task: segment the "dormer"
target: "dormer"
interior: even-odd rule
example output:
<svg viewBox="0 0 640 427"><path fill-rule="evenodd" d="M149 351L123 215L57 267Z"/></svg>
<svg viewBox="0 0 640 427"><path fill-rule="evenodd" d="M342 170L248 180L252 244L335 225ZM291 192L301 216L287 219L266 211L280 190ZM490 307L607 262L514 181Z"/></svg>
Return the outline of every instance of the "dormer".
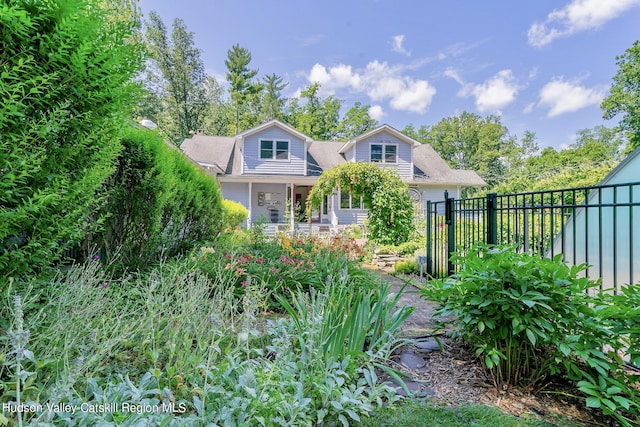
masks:
<svg viewBox="0 0 640 427"><path fill-rule="evenodd" d="M409 180L413 178L413 148L420 145L420 143L405 135L390 126L385 124L375 129L358 136L345 143L339 152L344 156L347 161L362 162L372 162L377 163L382 167L389 167L397 170L402 179Z"/></svg>
<svg viewBox="0 0 640 427"><path fill-rule="evenodd" d="M243 132L235 137L241 153L242 174L289 175L307 175L307 153L312 139L289 126L277 120L273 120Z"/></svg>

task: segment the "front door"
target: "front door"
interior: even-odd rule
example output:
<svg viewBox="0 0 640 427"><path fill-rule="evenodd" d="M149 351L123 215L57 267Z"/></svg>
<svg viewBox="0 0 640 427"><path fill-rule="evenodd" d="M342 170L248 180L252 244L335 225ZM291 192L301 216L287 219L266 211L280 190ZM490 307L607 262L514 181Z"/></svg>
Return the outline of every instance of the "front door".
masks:
<svg viewBox="0 0 640 427"><path fill-rule="evenodd" d="M308 195L312 187L310 186L295 186L294 217L296 222L307 222L308 219L306 213L306 203ZM311 213L311 223L319 223L321 219L321 213L320 209L313 209Z"/></svg>

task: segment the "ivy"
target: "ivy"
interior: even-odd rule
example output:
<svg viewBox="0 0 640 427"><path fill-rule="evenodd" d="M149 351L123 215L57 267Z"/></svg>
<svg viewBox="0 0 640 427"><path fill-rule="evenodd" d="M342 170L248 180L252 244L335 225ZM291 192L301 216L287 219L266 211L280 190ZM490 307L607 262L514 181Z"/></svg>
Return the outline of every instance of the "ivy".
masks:
<svg viewBox="0 0 640 427"><path fill-rule="evenodd" d="M362 197L364 205L368 210L368 224L370 231L370 238L377 243L397 245L407 241L413 228L413 205L406 185L394 170L382 168L373 163L345 163L323 172L318 181L313 187L307 199L307 210L309 218L311 210L320 206L324 196L334 195L338 188L348 191L355 197Z"/></svg>

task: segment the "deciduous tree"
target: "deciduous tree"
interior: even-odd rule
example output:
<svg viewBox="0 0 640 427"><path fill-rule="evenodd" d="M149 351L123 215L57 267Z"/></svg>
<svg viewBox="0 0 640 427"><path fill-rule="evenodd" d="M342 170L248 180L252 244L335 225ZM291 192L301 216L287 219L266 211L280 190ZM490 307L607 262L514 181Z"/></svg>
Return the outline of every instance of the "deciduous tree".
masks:
<svg viewBox="0 0 640 427"><path fill-rule="evenodd" d="M173 142L178 144L193 131L202 128L211 95L207 89L207 76L204 69L204 64L200 57L200 50L194 46L193 33L189 32L181 19L174 19L171 35L168 35L166 26L156 12L151 11L146 28L146 42L151 61L147 68L146 88L152 93L151 101L159 102L162 107L155 117L146 117L155 121ZM146 111L153 115L153 110Z"/></svg>
<svg viewBox="0 0 640 427"><path fill-rule="evenodd" d="M623 116L620 122L620 127L624 130L629 132L629 136L630 148L635 148L640 146L640 40L636 40L630 48L625 51L625 53L617 57L618 71L614 77L609 96L604 99L601 106L604 112L604 119L611 119L619 114Z"/></svg>

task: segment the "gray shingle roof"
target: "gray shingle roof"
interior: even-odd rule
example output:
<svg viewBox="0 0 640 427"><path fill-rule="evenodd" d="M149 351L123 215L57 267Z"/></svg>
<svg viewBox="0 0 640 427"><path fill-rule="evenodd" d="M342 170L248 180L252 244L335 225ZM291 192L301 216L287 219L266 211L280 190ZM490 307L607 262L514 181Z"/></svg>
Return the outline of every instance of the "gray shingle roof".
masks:
<svg viewBox="0 0 640 427"><path fill-rule="evenodd" d="M218 174L231 172L230 168L236 138L232 137L209 136L201 135L195 135L191 138L183 141L180 147L186 155L195 161L206 167L208 166Z"/></svg>
<svg viewBox="0 0 640 427"><path fill-rule="evenodd" d="M214 175L240 176L242 170L241 155L237 137L228 137L195 135L191 138L184 140L180 147L187 156L201 165ZM429 144L421 144L415 143L413 147L414 177L410 182L417 183L450 184L462 186L482 186L486 184L476 172L468 170L453 170L448 165ZM322 172L347 161L340 152L345 147L345 143L340 141L312 141L308 147L307 160L308 176L319 176ZM253 132L257 129L264 129L266 124L246 132Z"/></svg>

